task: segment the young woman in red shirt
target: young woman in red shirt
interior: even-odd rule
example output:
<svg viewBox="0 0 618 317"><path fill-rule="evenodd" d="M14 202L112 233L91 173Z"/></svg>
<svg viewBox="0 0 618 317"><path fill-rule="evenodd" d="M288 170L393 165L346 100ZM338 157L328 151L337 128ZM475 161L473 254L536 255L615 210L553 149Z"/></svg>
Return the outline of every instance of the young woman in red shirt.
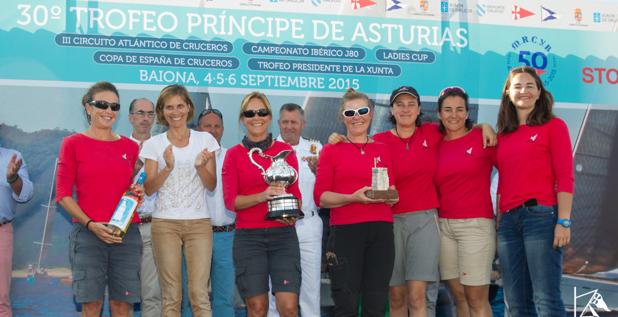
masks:
<svg viewBox="0 0 618 317"><path fill-rule="evenodd" d="M108 289L110 307L113 316L128 316L133 303L140 302L140 286L139 273L141 260L142 244L141 236L136 225L131 225L124 237L114 236L112 230L106 226L123 194L131 185L138 155L138 145L128 138L119 135L113 132L113 125L116 121L120 108L118 91L114 85L108 82L98 82L89 88L81 100L90 126L86 131L68 136L62 142L59 156L56 187L56 200L73 218L73 228L69 237L69 257L73 278L73 288L76 301L82 304L82 316L99 316L101 311L106 288ZM143 187L139 185L132 189L143 195ZM131 223L140 222L136 212ZM74 190L77 200L72 198Z"/></svg>
<svg viewBox="0 0 618 317"><path fill-rule="evenodd" d="M301 196L297 181L286 189L280 185L269 185L265 182L260 169L253 165L249 157L249 150L259 147L266 156L275 156L284 151L294 151L288 144L274 140L269 130L272 120L272 112L270 104L266 96L258 91L245 96L241 104L239 119L247 132L241 143L228 150L222 168L222 175L224 199L227 208L236 212L236 228L233 249L233 253L237 287L247 306L248 316L266 316L268 311L269 277L272 285L271 290L275 295L277 308L280 315L285 317L298 315L298 296L300 289L301 276L299 243L293 220L265 220L268 208L268 201L285 192L292 194L300 200ZM265 170L269 168L272 162L270 158L253 153L252 158ZM289 153L285 158L288 164L298 172L298 162L295 154Z"/></svg>
<svg viewBox="0 0 618 317"><path fill-rule="evenodd" d="M572 149L568 129L564 121L554 116L552 110L554 101L551 93L547 91L533 67L516 67L511 70L504 86L498 119L499 141L497 152L497 165L499 172L498 201L500 215L498 225L498 253L502 269L507 308L512 316L564 316L565 310L561 297L560 285L562 272L562 248L570 242L571 233L570 229L574 182Z"/></svg>
<svg viewBox="0 0 618 317"><path fill-rule="evenodd" d="M441 242L440 247L440 267L441 279L445 280L456 301L457 316L491 316L491 309L488 300L490 277L495 251L495 226L490 191L490 179L495 160L495 147L483 147L483 137L480 129L473 129L473 123L468 117L469 113L468 94L460 87L447 87L440 92L438 102L438 111L440 119L440 131L444 132L444 136L438 147L435 181L440 205L438 211Z"/></svg>
<svg viewBox="0 0 618 317"><path fill-rule="evenodd" d="M331 208L331 228L326 255L331 279L332 296L335 303L334 316L356 316L358 312L358 303L361 298L363 316L384 316L388 295L388 284L392 271L394 254L392 214L390 205L384 200L374 200L367 197L365 192L371 189L373 167L387 167L390 187L394 189L393 167L390 152L387 146L370 138L368 131L373 115L374 106L365 94L349 89L342 99L340 108L341 118L347 130L344 142L326 145L320 154L313 197L322 208Z"/></svg>

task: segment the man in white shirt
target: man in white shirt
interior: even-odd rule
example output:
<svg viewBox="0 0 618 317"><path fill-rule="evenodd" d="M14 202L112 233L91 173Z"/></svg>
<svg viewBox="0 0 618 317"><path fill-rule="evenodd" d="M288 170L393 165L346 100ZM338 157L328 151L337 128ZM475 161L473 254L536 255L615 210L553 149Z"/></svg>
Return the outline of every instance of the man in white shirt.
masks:
<svg viewBox="0 0 618 317"><path fill-rule="evenodd" d="M10 295L13 253L13 230L12 221L14 220L16 203L25 203L33 197L33 185L29 178L28 171L21 155L18 151L6 148L0 146L0 173L3 177L0 178L0 316L5 317L12 317L12 311L10 301Z"/></svg>
<svg viewBox="0 0 618 317"><path fill-rule="evenodd" d="M145 196L143 201L138 211L140 218L139 230L142 237L143 245L142 261L140 274L142 298L141 307L141 316L146 317L160 317L162 313L161 302L162 298L157 269L154 260L151 237L151 230L152 214L156 197L156 193L150 196ZM151 129L154 123L155 111L153 103L145 97L131 101L129 109L129 120L133 128L130 138L134 141L139 144L141 149L143 143L151 137ZM137 176L143 171L143 166ZM144 163L138 160L139 165Z"/></svg>
<svg viewBox="0 0 618 317"><path fill-rule="evenodd" d="M318 214L318 209L312 197L315 183L315 172L318 154L322 147L319 141L311 141L300 136L305 126L304 111L301 106L291 103L283 105L280 110L280 114L278 122L281 135L276 139L285 142L291 145L295 151L299 164L299 186L303 199L301 208L305 216L295 223L300 246L302 278L299 300L300 311L302 316L320 316L320 282L322 235L323 228L322 221ZM269 316L279 316L275 304L274 297L270 293Z"/></svg>
<svg viewBox="0 0 618 317"><path fill-rule="evenodd" d="M206 199L207 207L210 212L213 231L212 261L211 268L212 310L213 316L234 317L235 276L232 252L235 226L235 213L225 208L221 180L222 167L227 149L221 146L221 140L224 130L222 113L216 109L209 108L203 111L198 118L197 130L211 133L219 144L220 149L215 151L217 184L213 192L206 191Z"/></svg>

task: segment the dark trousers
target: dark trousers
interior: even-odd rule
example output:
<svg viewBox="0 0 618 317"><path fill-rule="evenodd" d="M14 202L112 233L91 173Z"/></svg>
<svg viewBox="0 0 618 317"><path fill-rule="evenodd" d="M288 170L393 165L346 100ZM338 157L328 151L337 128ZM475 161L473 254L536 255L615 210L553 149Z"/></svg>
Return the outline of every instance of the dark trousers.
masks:
<svg viewBox="0 0 618 317"><path fill-rule="evenodd" d="M335 303L334 317L351 316L357 316L359 300L362 300L362 317L384 317L388 297L389 283L392 273L394 261L394 248L393 225L387 222L369 222L356 224L332 226L327 249L327 260L331 280L332 296Z"/></svg>

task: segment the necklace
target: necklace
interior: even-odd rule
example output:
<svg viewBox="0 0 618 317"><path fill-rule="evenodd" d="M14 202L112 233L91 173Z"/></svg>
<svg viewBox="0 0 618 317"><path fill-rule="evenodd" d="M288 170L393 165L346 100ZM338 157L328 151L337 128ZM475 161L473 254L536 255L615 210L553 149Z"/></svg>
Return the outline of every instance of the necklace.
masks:
<svg viewBox="0 0 618 317"><path fill-rule="evenodd" d="M368 144L369 138L367 135L365 143L361 146L356 145L356 143L354 143L346 136L345 135L346 140L360 151L361 155L364 155L365 153L364 149L367 144Z"/></svg>
<svg viewBox="0 0 618 317"><path fill-rule="evenodd" d="M407 152L408 151L410 150L410 146L411 136L409 137L408 141L404 141L404 139L399 135L397 127L395 127L395 131L397 136L401 141L401 142L405 144L405 148Z"/></svg>

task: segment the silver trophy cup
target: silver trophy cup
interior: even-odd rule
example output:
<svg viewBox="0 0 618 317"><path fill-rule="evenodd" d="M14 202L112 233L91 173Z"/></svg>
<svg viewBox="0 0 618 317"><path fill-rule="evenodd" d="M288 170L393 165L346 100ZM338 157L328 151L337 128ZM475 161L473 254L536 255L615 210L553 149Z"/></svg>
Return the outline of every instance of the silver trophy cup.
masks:
<svg viewBox="0 0 618 317"><path fill-rule="evenodd" d="M292 151L288 150L283 151L274 156L265 155L261 149L257 148L252 148L248 153L250 161L261 170L266 183L270 185L282 185L287 188L298 180L298 172L285 161L285 157ZM268 210L265 219L270 220L288 218L294 218L301 219L304 215L301 210L299 199L289 193L285 193L275 197L268 201ZM253 159L253 152L257 152L262 157L271 159L272 163L268 169L264 170L264 168Z"/></svg>

